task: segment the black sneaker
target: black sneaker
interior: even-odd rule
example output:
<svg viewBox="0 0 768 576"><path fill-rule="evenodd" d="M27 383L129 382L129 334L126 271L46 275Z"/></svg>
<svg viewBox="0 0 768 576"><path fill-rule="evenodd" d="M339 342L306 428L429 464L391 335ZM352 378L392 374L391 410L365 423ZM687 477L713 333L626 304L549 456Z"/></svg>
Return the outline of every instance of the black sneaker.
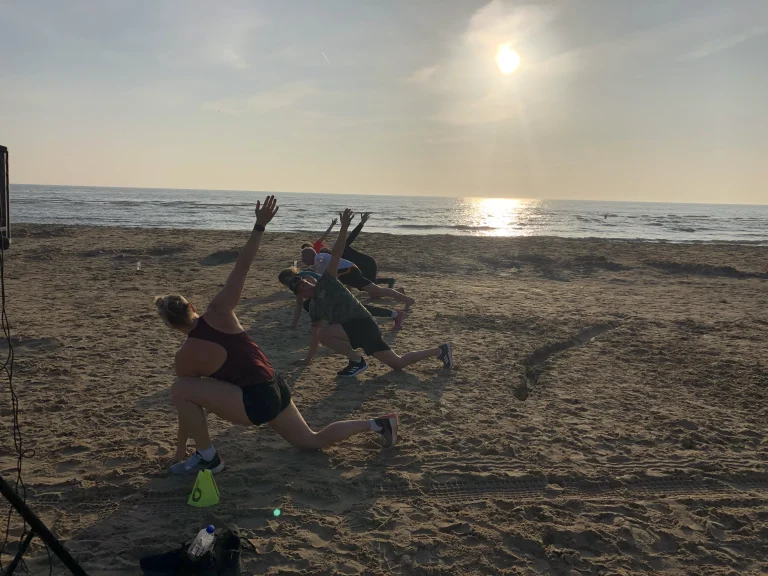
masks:
<svg viewBox="0 0 768 576"><path fill-rule="evenodd" d="M388 278L387 281L388 288L393 289L396 283L396 279L392 278Z"/></svg>
<svg viewBox="0 0 768 576"><path fill-rule="evenodd" d="M438 359L442 361L444 365L444 368L451 370L453 367L453 360L451 344L449 343L445 343L439 346L440 352Z"/></svg>
<svg viewBox="0 0 768 576"><path fill-rule="evenodd" d="M368 367L367 363L363 357L359 362L355 362L350 360L347 366L342 370L336 373L339 377L353 377L362 372L366 370Z"/></svg>
<svg viewBox="0 0 768 576"><path fill-rule="evenodd" d="M396 443L398 439L397 433L398 429L399 421L397 414L390 414L374 419L374 421L381 429L378 433L380 434L386 447L393 447Z"/></svg>
<svg viewBox="0 0 768 576"><path fill-rule="evenodd" d="M214 456L213 460L209 461L204 460L201 454L197 451L185 461L175 464L170 467L170 473L178 475L183 475L196 474L200 471L208 469L214 474L218 473L224 469L224 463L220 458L218 452Z"/></svg>

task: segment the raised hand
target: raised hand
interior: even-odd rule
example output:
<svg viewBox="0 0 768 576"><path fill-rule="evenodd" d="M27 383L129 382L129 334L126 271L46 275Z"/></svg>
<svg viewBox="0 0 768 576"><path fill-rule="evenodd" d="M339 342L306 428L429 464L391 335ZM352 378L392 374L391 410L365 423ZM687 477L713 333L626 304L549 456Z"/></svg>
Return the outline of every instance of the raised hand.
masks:
<svg viewBox="0 0 768 576"><path fill-rule="evenodd" d="M264 226L272 220L276 214L279 208L274 196L270 195L265 200L263 205L258 201L255 209L256 219L256 224Z"/></svg>
<svg viewBox="0 0 768 576"><path fill-rule="evenodd" d="M347 228L351 222L354 216L354 212L350 209L346 208L340 215L340 219L342 227Z"/></svg>
<svg viewBox="0 0 768 576"><path fill-rule="evenodd" d="M338 219L337 218L333 218L331 224L331 228L332 228L338 223Z"/></svg>
<svg viewBox="0 0 768 576"><path fill-rule="evenodd" d="M364 224L369 218L371 214L370 212L366 212L361 215L361 222Z"/></svg>

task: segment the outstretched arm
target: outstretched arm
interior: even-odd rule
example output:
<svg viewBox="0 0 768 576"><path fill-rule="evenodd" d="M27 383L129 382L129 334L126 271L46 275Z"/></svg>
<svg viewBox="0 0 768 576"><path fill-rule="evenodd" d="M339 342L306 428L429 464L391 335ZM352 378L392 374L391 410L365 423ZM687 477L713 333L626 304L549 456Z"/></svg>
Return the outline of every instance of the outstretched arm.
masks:
<svg viewBox="0 0 768 576"><path fill-rule="evenodd" d="M345 209L343 213L340 214L341 226L337 240L333 248L328 266L326 271L334 277L337 277L338 273L338 267L343 253L346 246L345 241L348 228L353 218L354 214L351 209Z"/></svg>
<svg viewBox="0 0 768 576"><path fill-rule="evenodd" d="M256 211L256 223L244 248L239 254L233 270L229 275L224 286L213 299L207 308L210 310L225 315L233 312L241 297L243 286L252 262L258 250L265 227L272 219L279 210L274 196L268 196L263 205L257 201Z"/></svg>
<svg viewBox="0 0 768 576"><path fill-rule="evenodd" d="M322 326L323 322L322 321L312 322L311 333L311 338L309 347L305 361L306 365L310 363L315 355L319 346L319 331Z"/></svg>
<svg viewBox="0 0 768 576"><path fill-rule="evenodd" d="M327 238L330 234L337 222L337 218L333 218L330 225L328 228L313 244L314 245L318 244L322 245Z"/></svg>
<svg viewBox="0 0 768 576"><path fill-rule="evenodd" d="M303 299L301 296L296 296L296 303L294 317L291 326L292 329L296 329L298 326L302 309Z"/></svg>
<svg viewBox="0 0 768 576"><path fill-rule="evenodd" d="M370 216L370 212L362 213L360 222L353 230L349 235L346 240L346 246L350 246L360 232Z"/></svg>

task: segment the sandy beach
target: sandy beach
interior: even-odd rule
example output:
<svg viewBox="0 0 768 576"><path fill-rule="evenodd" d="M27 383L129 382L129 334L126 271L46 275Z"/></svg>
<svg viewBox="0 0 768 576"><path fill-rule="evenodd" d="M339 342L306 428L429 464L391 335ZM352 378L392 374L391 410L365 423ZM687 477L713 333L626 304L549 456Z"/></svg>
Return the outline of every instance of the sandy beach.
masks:
<svg viewBox="0 0 768 576"><path fill-rule="evenodd" d="M237 312L242 323L291 385L296 403L314 430L335 420L399 412L402 438L396 449L381 449L375 434L364 435L319 453L299 453L266 427L239 427L210 416L211 435L227 467L217 478L222 500L218 506L198 511L185 504L194 480L167 476L167 460L173 453L177 423L170 397L173 355L183 338L163 325L151 304L154 295L180 291L201 310L222 284L248 232L46 226L16 225L5 267L7 310L13 337L15 387L20 399L23 445L36 453L23 464L29 503L91 574L138 574L139 557L176 546L208 523L239 526L256 550L243 550L244 574L572 575L689 574L735 576L768 573L768 248L727 244L676 244L546 238L491 238L363 234L357 244L418 301L401 332L382 321L384 335L398 353L452 341L457 365L452 374L429 360L397 374L374 360L359 380L337 380L335 374L346 362L325 349L309 367L297 366L310 340L306 314L297 331L290 330L294 299L277 281L277 271L297 259L299 244L312 235L267 232ZM0 446L1 474L11 480L14 464L9 393L3 385L0 412L5 429ZM28 553L31 574L48 574L48 555L38 539Z"/></svg>

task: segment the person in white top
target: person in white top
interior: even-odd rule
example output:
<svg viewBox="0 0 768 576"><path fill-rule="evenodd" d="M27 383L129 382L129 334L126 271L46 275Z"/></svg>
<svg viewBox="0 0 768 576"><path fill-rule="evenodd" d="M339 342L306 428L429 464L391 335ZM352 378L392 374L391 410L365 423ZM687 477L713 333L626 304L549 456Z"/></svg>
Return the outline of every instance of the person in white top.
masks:
<svg viewBox="0 0 768 576"><path fill-rule="evenodd" d="M346 286L367 292L372 298L384 298L388 297L404 303L406 312L416 300L393 289L380 286L364 276L358 267L350 261L341 258L338 267L338 280ZM325 271L331 259L331 255L324 253L316 253L314 249L307 247L302 250L301 255L302 261L305 265L310 267L316 272L322 275Z"/></svg>
<svg viewBox="0 0 768 576"><path fill-rule="evenodd" d="M312 267L314 271L321 275L324 273L327 268L331 258L331 254L322 252L315 255ZM344 270L355 266L355 264L348 260L341 258L339 262L338 271Z"/></svg>

